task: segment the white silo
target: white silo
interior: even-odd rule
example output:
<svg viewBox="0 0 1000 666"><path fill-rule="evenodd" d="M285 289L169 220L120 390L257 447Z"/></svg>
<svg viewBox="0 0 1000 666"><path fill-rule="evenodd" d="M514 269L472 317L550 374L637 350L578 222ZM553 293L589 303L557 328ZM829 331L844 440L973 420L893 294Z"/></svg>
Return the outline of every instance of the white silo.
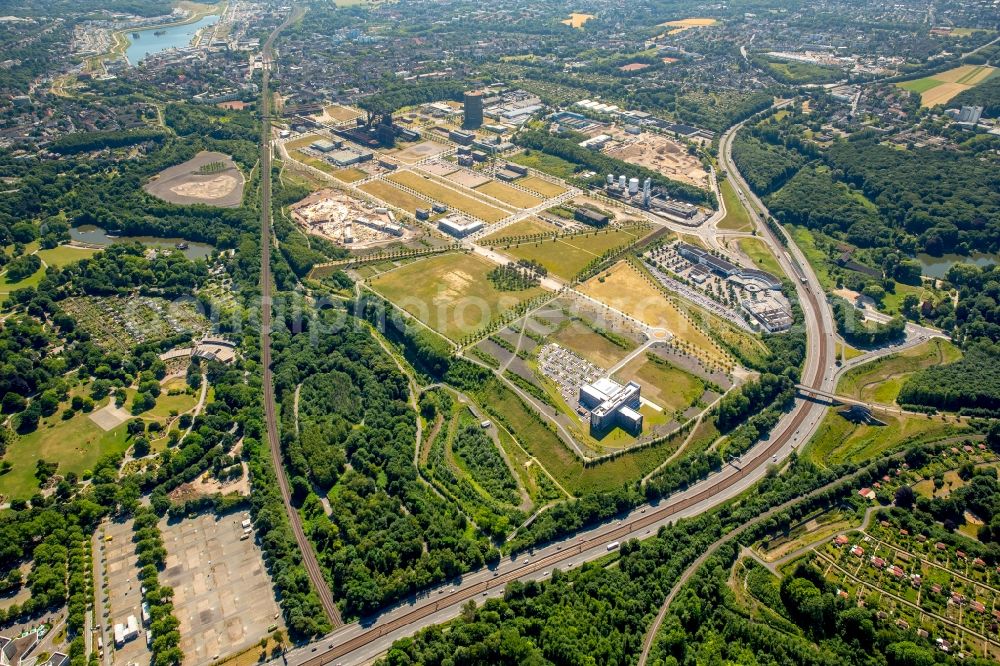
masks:
<svg viewBox="0 0 1000 666"><path fill-rule="evenodd" d="M629 185L628 190L630 195L634 195L638 193L639 189L639 180L636 176L629 179Z"/></svg>
<svg viewBox="0 0 1000 666"><path fill-rule="evenodd" d="M619 186L623 191L626 187L627 183L627 176L625 175L620 175L619 178Z"/></svg>
<svg viewBox="0 0 1000 666"><path fill-rule="evenodd" d="M607 177L607 184L610 186L614 184L615 178L613 174L608 174Z"/></svg>

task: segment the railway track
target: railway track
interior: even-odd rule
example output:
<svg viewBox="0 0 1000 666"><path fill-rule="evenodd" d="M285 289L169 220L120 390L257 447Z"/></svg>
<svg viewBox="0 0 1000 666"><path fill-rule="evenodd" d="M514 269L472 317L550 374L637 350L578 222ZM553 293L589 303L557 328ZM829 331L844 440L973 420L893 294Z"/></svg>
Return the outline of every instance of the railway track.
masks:
<svg viewBox="0 0 1000 666"><path fill-rule="evenodd" d="M291 493L283 463L277 426L271 362L271 334L272 278L270 268L271 237L271 123L269 77L272 60L273 41L282 30L301 15L302 10L296 8L269 36L263 47L262 53L263 61L261 92L262 125L260 151L261 177L261 334L261 361L263 368L263 400L268 443L272 462L284 504L306 571L324 609L334 627L343 626L343 621L313 550L304 532L300 517L291 502Z"/></svg>

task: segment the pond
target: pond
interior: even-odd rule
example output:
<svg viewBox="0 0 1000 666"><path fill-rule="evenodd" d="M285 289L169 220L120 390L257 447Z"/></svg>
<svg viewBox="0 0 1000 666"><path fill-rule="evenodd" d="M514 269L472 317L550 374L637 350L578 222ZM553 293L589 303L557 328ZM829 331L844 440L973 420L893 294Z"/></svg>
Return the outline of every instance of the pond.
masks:
<svg viewBox="0 0 1000 666"><path fill-rule="evenodd" d="M185 48L190 46L198 31L214 24L220 19L218 15L209 15L195 22L167 27L156 27L133 32L126 32L125 36L129 39L129 45L126 50L126 58L131 65L137 66L146 56L174 48Z"/></svg>
<svg viewBox="0 0 1000 666"><path fill-rule="evenodd" d="M941 256L934 256L922 253L916 255L916 260L921 263L923 275L935 278L944 278L951 266L960 263L973 264L980 267L990 264L1000 263L1000 255L974 252L967 256L954 254L945 254Z"/></svg>
<svg viewBox="0 0 1000 666"><path fill-rule="evenodd" d="M73 241L99 247L105 247L117 242L138 242L147 247L162 249L176 249L177 243L187 243L187 248L181 251L189 260L206 259L214 249L213 245L176 238L165 238L149 236L111 236L103 229L94 225L83 225L70 229L70 236Z"/></svg>

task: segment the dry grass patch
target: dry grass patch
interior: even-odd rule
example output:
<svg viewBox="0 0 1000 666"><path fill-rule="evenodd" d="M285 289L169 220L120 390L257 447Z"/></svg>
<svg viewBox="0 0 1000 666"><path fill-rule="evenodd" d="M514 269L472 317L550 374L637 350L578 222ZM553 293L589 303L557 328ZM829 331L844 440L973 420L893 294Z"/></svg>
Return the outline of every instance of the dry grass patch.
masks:
<svg viewBox="0 0 1000 666"><path fill-rule="evenodd" d="M473 217L481 219L488 223L495 223L507 217L509 213L486 203L480 199L468 196L446 186L435 180L407 171L391 175L388 180L408 187L419 193Z"/></svg>
<svg viewBox="0 0 1000 666"><path fill-rule="evenodd" d="M475 188L476 191L485 194L505 203L522 209L533 208L543 203L544 199L530 193L518 189L498 181L492 180Z"/></svg>

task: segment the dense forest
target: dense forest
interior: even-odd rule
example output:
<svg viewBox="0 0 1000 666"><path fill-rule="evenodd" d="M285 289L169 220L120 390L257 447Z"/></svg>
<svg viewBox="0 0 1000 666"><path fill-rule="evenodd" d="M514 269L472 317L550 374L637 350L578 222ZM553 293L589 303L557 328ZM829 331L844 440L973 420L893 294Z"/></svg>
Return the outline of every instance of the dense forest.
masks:
<svg viewBox="0 0 1000 666"><path fill-rule="evenodd" d="M798 153L779 145L767 143L745 132L739 132L732 146L732 157L740 171L754 191L759 194L767 194L779 188L804 165L805 159Z"/></svg>
<svg viewBox="0 0 1000 666"><path fill-rule="evenodd" d="M912 376L903 384L898 399L899 404L927 406L952 411L962 411L976 415L1000 416L1000 366L997 362L1000 357L1000 345L983 342L967 345L962 359L950 364L928 368Z"/></svg>
<svg viewBox="0 0 1000 666"><path fill-rule="evenodd" d="M484 536L468 529L469 519L419 478L413 462L417 414L408 404L409 383L367 329L358 322L331 319L319 325L338 331L303 334L278 343L283 349L275 365L276 394L283 407L283 437L295 500L300 503L321 563L329 572L334 593L350 616L368 614L415 591L480 566L499 555ZM329 498L328 516L313 489ZM300 396L297 421L294 407L296 390Z"/></svg>

